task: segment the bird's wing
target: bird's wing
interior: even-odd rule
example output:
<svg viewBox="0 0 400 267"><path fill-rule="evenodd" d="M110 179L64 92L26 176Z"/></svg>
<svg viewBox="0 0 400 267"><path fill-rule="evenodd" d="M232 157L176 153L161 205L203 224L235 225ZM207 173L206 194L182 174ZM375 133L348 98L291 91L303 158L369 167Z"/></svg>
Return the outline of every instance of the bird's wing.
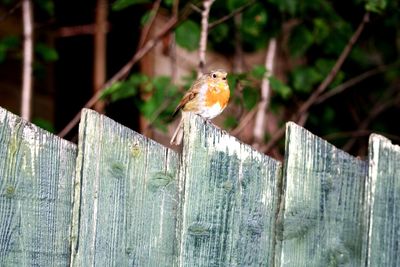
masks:
<svg viewBox="0 0 400 267"><path fill-rule="evenodd" d="M184 96L176 108L173 114L174 117L179 111L180 110L189 102L195 98L198 94L198 90L189 90Z"/></svg>
<svg viewBox="0 0 400 267"><path fill-rule="evenodd" d="M186 93L183 97L178 105L175 110L173 114L174 117L182 108L183 108L190 102L198 96L201 89L201 85L204 84L204 80L203 77L194 82L192 86ZM190 110L194 108L192 107L185 107L188 108ZM189 105L192 106L194 105Z"/></svg>

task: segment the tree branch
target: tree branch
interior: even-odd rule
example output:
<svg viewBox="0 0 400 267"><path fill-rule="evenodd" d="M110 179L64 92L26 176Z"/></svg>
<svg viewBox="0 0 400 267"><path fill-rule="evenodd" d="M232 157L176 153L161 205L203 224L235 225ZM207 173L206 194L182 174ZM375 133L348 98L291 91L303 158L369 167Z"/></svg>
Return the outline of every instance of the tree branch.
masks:
<svg viewBox="0 0 400 267"><path fill-rule="evenodd" d="M22 3L22 1L18 1L13 7L4 14L0 16L0 22L1 22L7 19L7 17L8 17L14 13L17 9L21 7Z"/></svg>
<svg viewBox="0 0 400 267"><path fill-rule="evenodd" d="M203 7L201 25L202 26L200 38L199 49L199 62L198 73L198 77L202 75L204 72L205 65L206 59L205 60L206 54L207 43L208 27L208 22L211 6L215 0L204 0L203 3Z"/></svg>
<svg viewBox="0 0 400 267"><path fill-rule="evenodd" d="M229 133L234 136L235 136L239 135L252 120L253 118L256 114L257 109L255 108L254 108L251 110L245 115L243 117L240 121L239 125Z"/></svg>
<svg viewBox="0 0 400 267"><path fill-rule="evenodd" d="M143 28L140 38L138 46L138 48L141 48L148 37L150 30L154 22L155 18L157 15L161 2L161 0L156 0L153 4L152 9L150 12L150 17L148 23L147 22Z"/></svg>
<svg viewBox="0 0 400 267"><path fill-rule="evenodd" d="M272 38L269 43L268 49L266 54L265 63L265 67L267 72L262 81L261 90L261 100L258 106L257 112L255 120L255 125L253 133L254 139L253 145L258 145L262 143L264 139L265 135L265 127L266 111L268 107L270 100L270 96L271 92L269 78L273 74L274 68L274 61L276 52L276 48L277 42L275 38Z"/></svg>
<svg viewBox="0 0 400 267"><path fill-rule="evenodd" d="M370 77L381 73L393 67L398 65L400 62L396 62L391 64L380 66L378 66L378 67L365 72L355 77L354 77L347 81L342 84L341 84L325 93L320 95L317 99L315 103L316 104L320 104L330 98L350 88L366 79Z"/></svg>
<svg viewBox="0 0 400 267"><path fill-rule="evenodd" d="M101 90L97 91L97 93L92 96L89 100L84 106L83 108L90 108L99 100L101 95L103 91L117 81L125 77L133 66L157 44L160 39L172 29L176 26L178 21L176 17L172 17L164 26L158 35L153 38L147 42L142 48L138 50L130 60L109 80L102 86ZM63 137L70 132L75 125L79 122L80 118L81 110L75 116L65 127L59 134L60 137Z"/></svg>
<svg viewBox="0 0 400 267"><path fill-rule="evenodd" d="M107 0L97 0L96 9L95 27L94 42L94 55L93 64L94 68L93 73L93 80L94 92L100 90L106 79L106 52L107 40L106 36L107 32L107 10L108 12ZM98 101L95 106L95 110L99 112L104 112L105 105L103 101Z"/></svg>
<svg viewBox="0 0 400 267"><path fill-rule="evenodd" d="M377 117L383 112L394 105L397 105L400 101L400 93L398 93L399 88L392 88L392 90L388 91L387 95L383 97L388 99L386 102L382 103L382 101L376 101L375 104L370 111L367 117L365 117L363 121L356 127L359 131L368 129L369 124ZM349 151L354 145L357 141L356 138L352 138L344 145L342 149L345 151Z"/></svg>
<svg viewBox="0 0 400 267"><path fill-rule="evenodd" d="M304 121L305 122L308 116L306 112L316 101L319 95L327 89L327 88L333 81L348 55L361 34L363 30L366 23L369 22L369 14L367 11L364 15L362 20L357 29L351 37L349 41L340 55L330 72L319 86L303 104L300 108L298 112L298 117L296 121ZM305 116L305 118L302 117Z"/></svg>
<svg viewBox="0 0 400 267"><path fill-rule="evenodd" d="M210 22L208 26L209 30L210 30L219 24L220 24L230 19L236 15L242 12L247 8L249 7L257 1L253 0L251 1L250 1L244 5L231 12L230 14L226 15L223 17L211 23Z"/></svg>
<svg viewBox="0 0 400 267"><path fill-rule="evenodd" d="M23 53L24 54L23 59L22 87L21 112L21 117L24 119L29 121L31 118L32 89L32 75L33 53L33 19L32 4L30 0L23 0L22 4L23 22L23 34L24 38Z"/></svg>
<svg viewBox="0 0 400 267"><path fill-rule="evenodd" d="M304 125L308 117L308 113L307 110L315 103L318 98L326 89L336 76L344 61L347 57L352 48L358 39L360 35L363 30L365 25L369 20L369 14L367 11L364 15L362 20L357 29L351 37L349 41L334 65L330 72L325 79L319 86L311 95L307 100L307 101L302 104L299 109L296 113L292 115L290 120L300 122ZM268 153L283 136L285 132L285 126L282 126L279 130L274 133L268 143L264 146L262 150L264 153Z"/></svg>

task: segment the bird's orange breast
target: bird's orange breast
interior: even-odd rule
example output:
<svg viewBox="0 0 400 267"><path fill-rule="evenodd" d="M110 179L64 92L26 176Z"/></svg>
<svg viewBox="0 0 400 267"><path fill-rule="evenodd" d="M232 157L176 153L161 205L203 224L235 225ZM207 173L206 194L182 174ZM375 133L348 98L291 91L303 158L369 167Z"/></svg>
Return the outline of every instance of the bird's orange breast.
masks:
<svg viewBox="0 0 400 267"><path fill-rule="evenodd" d="M208 88L205 94L205 103L206 107L211 107L218 103L221 107L223 109L225 108L229 100L230 94L229 87L226 85L222 86L217 86Z"/></svg>

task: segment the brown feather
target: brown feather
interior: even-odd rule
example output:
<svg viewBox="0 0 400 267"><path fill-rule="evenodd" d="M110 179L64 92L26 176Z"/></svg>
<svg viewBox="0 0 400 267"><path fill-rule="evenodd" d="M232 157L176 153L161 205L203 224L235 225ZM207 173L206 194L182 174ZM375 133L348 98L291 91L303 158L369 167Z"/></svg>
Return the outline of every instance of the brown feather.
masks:
<svg viewBox="0 0 400 267"><path fill-rule="evenodd" d="M185 105L196 97L198 93L198 90L189 90L184 96L176 108L172 116L174 117Z"/></svg>

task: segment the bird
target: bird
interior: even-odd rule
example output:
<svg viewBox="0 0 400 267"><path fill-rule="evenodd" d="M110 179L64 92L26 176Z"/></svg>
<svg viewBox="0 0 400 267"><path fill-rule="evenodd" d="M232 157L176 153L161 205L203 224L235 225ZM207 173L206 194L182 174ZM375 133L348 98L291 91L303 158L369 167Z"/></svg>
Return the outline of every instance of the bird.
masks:
<svg viewBox="0 0 400 267"><path fill-rule="evenodd" d="M222 69L217 69L204 74L199 77L185 94L176 108L172 116L174 117L179 111L186 112L191 112L200 116L207 120L210 120L222 113L222 112L227 106L230 96L229 86L227 80L227 72ZM170 141L170 145L180 145L183 137L183 115Z"/></svg>

